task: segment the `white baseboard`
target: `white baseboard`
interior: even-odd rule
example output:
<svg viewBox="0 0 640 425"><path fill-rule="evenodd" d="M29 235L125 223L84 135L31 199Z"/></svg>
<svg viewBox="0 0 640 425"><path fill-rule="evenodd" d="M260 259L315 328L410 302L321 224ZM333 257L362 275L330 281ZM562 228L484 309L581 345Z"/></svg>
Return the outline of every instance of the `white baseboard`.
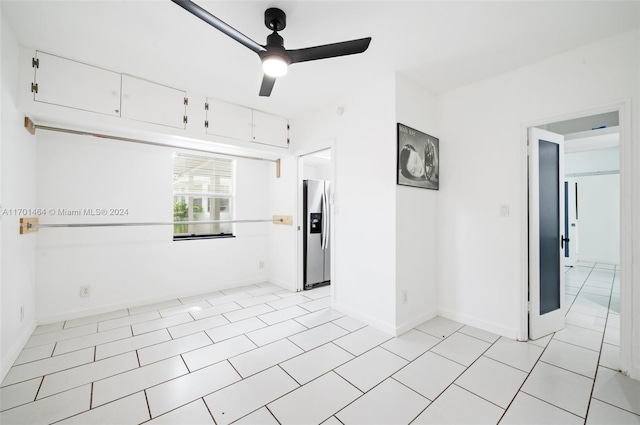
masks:
<svg viewBox="0 0 640 425"><path fill-rule="evenodd" d="M36 323L34 319L27 327L25 327L23 332L15 343L11 348L8 354L2 358L1 362L0 377L0 382L2 382L20 354L36 327Z"/></svg>
<svg viewBox="0 0 640 425"><path fill-rule="evenodd" d="M292 292L297 292L295 285L290 282L286 282L279 279L269 278L267 281L283 288Z"/></svg>
<svg viewBox="0 0 640 425"><path fill-rule="evenodd" d="M438 315L445 318L489 332L515 340L517 340L518 332L518 328L510 328L495 324L496 323L489 322L470 316L458 313L448 310L438 309Z"/></svg>
<svg viewBox="0 0 640 425"><path fill-rule="evenodd" d="M430 311L432 312L425 313L399 326L396 326L396 337L403 334L427 321L432 319L437 316L437 311Z"/></svg>
<svg viewBox="0 0 640 425"><path fill-rule="evenodd" d="M179 298L184 298L207 293L242 286L266 282L266 279L255 278L257 279L246 280L235 282L228 282L212 287L194 289L187 291L181 291L159 297L152 297L133 300L126 300L122 302L92 307L74 311L68 312L58 315L37 318L37 325L43 325L55 323L67 320L72 320L89 316L102 314L124 309L163 302ZM283 289L289 289L284 286ZM283 286L275 283L278 286Z"/></svg>
<svg viewBox="0 0 640 425"><path fill-rule="evenodd" d="M632 379L634 379L640 381L640 367L635 367L622 371L622 373Z"/></svg>
<svg viewBox="0 0 640 425"><path fill-rule="evenodd" d="M395 324L389 324L350 308L340 304L334 303L331 307L347 315L368 325L392 336L396 336L396 329Z"/></svg>
<svg viewBox="0 0 640 425"><path fill-rule="evenodd" d="M610 259L606 260L594 258L583 258L579 256L578 257L576 261L580 261L597 263L606 264L620 264L620 260Z"/></svg>

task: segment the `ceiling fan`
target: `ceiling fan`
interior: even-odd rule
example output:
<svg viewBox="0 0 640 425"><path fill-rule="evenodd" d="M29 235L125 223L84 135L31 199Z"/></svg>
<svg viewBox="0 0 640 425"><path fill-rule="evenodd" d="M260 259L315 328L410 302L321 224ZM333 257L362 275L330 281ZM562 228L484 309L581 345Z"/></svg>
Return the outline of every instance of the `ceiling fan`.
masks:
<svg viewBox="0 0 640 425"><path fill-rule="evenodd" d="M246 36L189 0L171 0L175 3L194 15L258 54L262 62L264 74L259 94L261 96L270 96L277 77L285 75L290 64L361 53L366 51L371 41L371 37L324 45L292 50L285 49L283 45L283 38L277 33L286 27L286 14L278 8L270 8L265 11L265 26L274 32L268 36L266 45L261 45Z"/></svg>

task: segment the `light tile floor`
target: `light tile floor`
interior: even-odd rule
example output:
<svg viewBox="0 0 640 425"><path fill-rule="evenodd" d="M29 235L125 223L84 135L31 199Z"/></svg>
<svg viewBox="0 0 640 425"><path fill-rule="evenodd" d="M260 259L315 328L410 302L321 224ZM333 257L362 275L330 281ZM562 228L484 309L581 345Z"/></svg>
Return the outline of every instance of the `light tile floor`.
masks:
<svg viewBox="0 0 640 425"><path fill-rule="evenodd" d="M633 381L617 372L619 352L619 283L614 265L580 264L566 270L566 329L553 335L523 344L439 317L423 324L396 339L329 308L329 286L295 294L268 283L247 286L38 327L0 386L0 424L74 423L79 424L417 424L640 424L640 381Z"/></svg>

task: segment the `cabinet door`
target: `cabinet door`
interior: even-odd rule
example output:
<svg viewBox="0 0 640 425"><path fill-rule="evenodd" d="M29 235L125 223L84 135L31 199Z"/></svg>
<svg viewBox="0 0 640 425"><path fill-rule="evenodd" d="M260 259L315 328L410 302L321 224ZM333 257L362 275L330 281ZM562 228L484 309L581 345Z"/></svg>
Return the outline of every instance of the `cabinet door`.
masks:
<svg viewBox="0 0 640 425"><path fill-rule="evenodd" d="M74 108L114 116L120 116L120 94L121 74L93 66L37 51L36 56L38 64L35 68L35 81L38 90L34 94L34 101Z"/></svg>
<svg viewBox="0 0 640 425"><path fill-rule="evenodd" d="M208 134L226 137L241 140L248 141L252 141L252 110L241 106L207 98L207 102L208 106L207 117L208 126L206 130Z"/></svg>
<svg viewBox="0 0 640 425"><path fill-rule="evenodd" d="M288 148L288 137L289 132L287 120L277 116L254 110L253 113L253 141L257 143L280 147Z"/></svg>
<svg viewBox="0 0 640 425"><path fill-rule="evenodd" d="M185 104L186 92L132 76L124 74L122 76L122 117L134 120L163 125L171 127L185 129L186 125L184 118L186 115L186 106Z"/></svg>

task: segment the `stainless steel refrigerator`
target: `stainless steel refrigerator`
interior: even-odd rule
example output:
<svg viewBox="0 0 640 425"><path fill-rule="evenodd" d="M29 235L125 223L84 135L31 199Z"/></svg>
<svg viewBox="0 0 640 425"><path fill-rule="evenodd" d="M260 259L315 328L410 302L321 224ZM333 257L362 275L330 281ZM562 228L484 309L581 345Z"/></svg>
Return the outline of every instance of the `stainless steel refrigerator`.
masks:
<svg viewBox="0 0 640 425"><path fill-rule="evenodd" d="M305 213L304 230L304 289L310 289L317 286L330 284L330 260L329 237L330 228L329 211L330 182L321 180L310 180L304 180L303 191L303 204Z"/></svg>

